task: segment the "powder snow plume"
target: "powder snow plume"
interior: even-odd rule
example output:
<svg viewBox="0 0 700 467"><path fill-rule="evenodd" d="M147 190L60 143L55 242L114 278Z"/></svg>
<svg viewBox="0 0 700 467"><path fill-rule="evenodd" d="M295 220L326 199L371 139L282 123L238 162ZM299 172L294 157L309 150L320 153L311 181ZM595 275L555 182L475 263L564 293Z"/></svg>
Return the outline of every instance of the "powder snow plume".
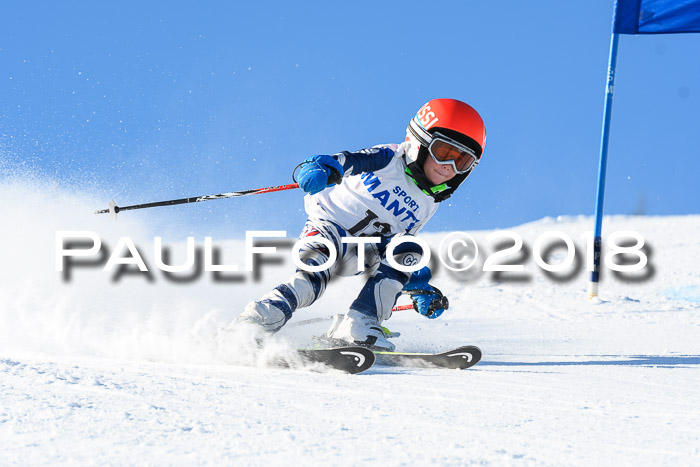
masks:
<svg viewBox="0 0 700 467"><path fill-rule="evenodd" d="M194 281L176 283L167 280L153 262L154 236L160 235L143 215L120 215L116 222L107 215L95 215L94 210L106 207L107 198L102 194L79 191L76 186L27 173L6 175L0 182L3 227L0 231L3 269L0 273L0 349L41 353L187 362L228 362L229 352L222 348L221 330L234 319L252 297L263 292L264 286L242 275L231 285L214 284L206 275ZM105 250L111 253L120 237L131 237L150 269L150 274L125 274L115 279L115 274L102 271L102 265L70 268L69 281L56 267L56 237L58 231L90 231L98 234ZM231 240L216 243L225 253L224 258L235 264L241 257L242 241ZM163 244L172 250L172 265L185 258L185 236L180 241L173 243L164 238ZM245 285L246 294L241 293L241 283Z"/></svg>

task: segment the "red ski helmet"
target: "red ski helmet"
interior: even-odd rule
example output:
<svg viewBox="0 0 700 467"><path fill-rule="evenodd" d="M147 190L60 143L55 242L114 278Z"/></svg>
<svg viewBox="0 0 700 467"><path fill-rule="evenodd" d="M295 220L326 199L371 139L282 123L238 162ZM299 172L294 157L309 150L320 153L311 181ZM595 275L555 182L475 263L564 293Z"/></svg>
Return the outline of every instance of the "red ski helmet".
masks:
<svg viewBox="0 0 700 467"><path fill-rule="evenodd" d="M428 181L423 170L425 159L429 156L428 149L435 133L452 140L470 149L474 154L478 163L483 153L486 140L486 132L482 118L476 110L464 102L454 99L433 99L422 106L408 125L406 140L412 143L410 148L406 155L407 162L411 175L421 188L426 191L438 201L446 200L471 172L458 174L446 183L446 187L442 187L439 191Z"/></svg>

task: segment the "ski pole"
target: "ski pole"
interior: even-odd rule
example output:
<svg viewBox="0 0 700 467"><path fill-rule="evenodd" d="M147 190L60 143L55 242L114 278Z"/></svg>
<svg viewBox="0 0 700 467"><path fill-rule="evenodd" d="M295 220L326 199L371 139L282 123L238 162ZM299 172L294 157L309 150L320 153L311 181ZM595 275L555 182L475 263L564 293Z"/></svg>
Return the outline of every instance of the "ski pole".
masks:
<svg viewBox="0 0 700 467"><path fill-rule="evenodd" d="M167 206L207 201L217 199L222 199L246 196L295 189L299 187L297 182L292 184L248 190L234 192L200 196L141 204L128 206L117 206L113 199L110 201L107 209L99 210L94 213L96 214L109 213L115 220L117 213L123 211L148 208L162 206Z"/></svg>

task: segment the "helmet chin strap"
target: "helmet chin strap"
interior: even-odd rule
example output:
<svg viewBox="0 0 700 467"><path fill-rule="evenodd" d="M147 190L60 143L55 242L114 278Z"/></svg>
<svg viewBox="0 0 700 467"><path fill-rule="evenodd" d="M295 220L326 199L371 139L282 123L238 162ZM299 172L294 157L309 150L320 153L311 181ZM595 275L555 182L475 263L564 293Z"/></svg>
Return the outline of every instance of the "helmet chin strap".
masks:
<svg viewBox="0 0 700 467"><path fill-rule="evenodd" d="M412 162L406 167L405 172L424 193L434 198L438 202L443 201L449 197L449 194L443 192L449 189L449 186L445 183L433 186L431 182L428 179L423 170L419 167L417 162Z"/></svg>

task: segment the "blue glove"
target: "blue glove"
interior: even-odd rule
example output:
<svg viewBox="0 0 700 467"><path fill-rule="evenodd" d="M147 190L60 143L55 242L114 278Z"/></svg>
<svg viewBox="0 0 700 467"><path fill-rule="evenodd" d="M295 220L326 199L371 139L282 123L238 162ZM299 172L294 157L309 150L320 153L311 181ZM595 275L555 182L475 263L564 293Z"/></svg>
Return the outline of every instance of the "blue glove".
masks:
<svg viewBox="0 0 700 467"><path fill-rule="evenodd" d="M301 165L297 180L300 186L304 191L313 195L320 192L325 188L341 182L344 172L342 165L334 158L328 155L315 155L305 160Z"/></svg>
<svg viewBox="0 0 700 467"><path fill-rule="evenodd" d="M431 274L430 270L427 266L414 272L408 282L404 287L402 292L411 296L414 309L422 315L432 319L438 318L449 306L448 300L439 290L428 283L431 278Z"/></svg>

